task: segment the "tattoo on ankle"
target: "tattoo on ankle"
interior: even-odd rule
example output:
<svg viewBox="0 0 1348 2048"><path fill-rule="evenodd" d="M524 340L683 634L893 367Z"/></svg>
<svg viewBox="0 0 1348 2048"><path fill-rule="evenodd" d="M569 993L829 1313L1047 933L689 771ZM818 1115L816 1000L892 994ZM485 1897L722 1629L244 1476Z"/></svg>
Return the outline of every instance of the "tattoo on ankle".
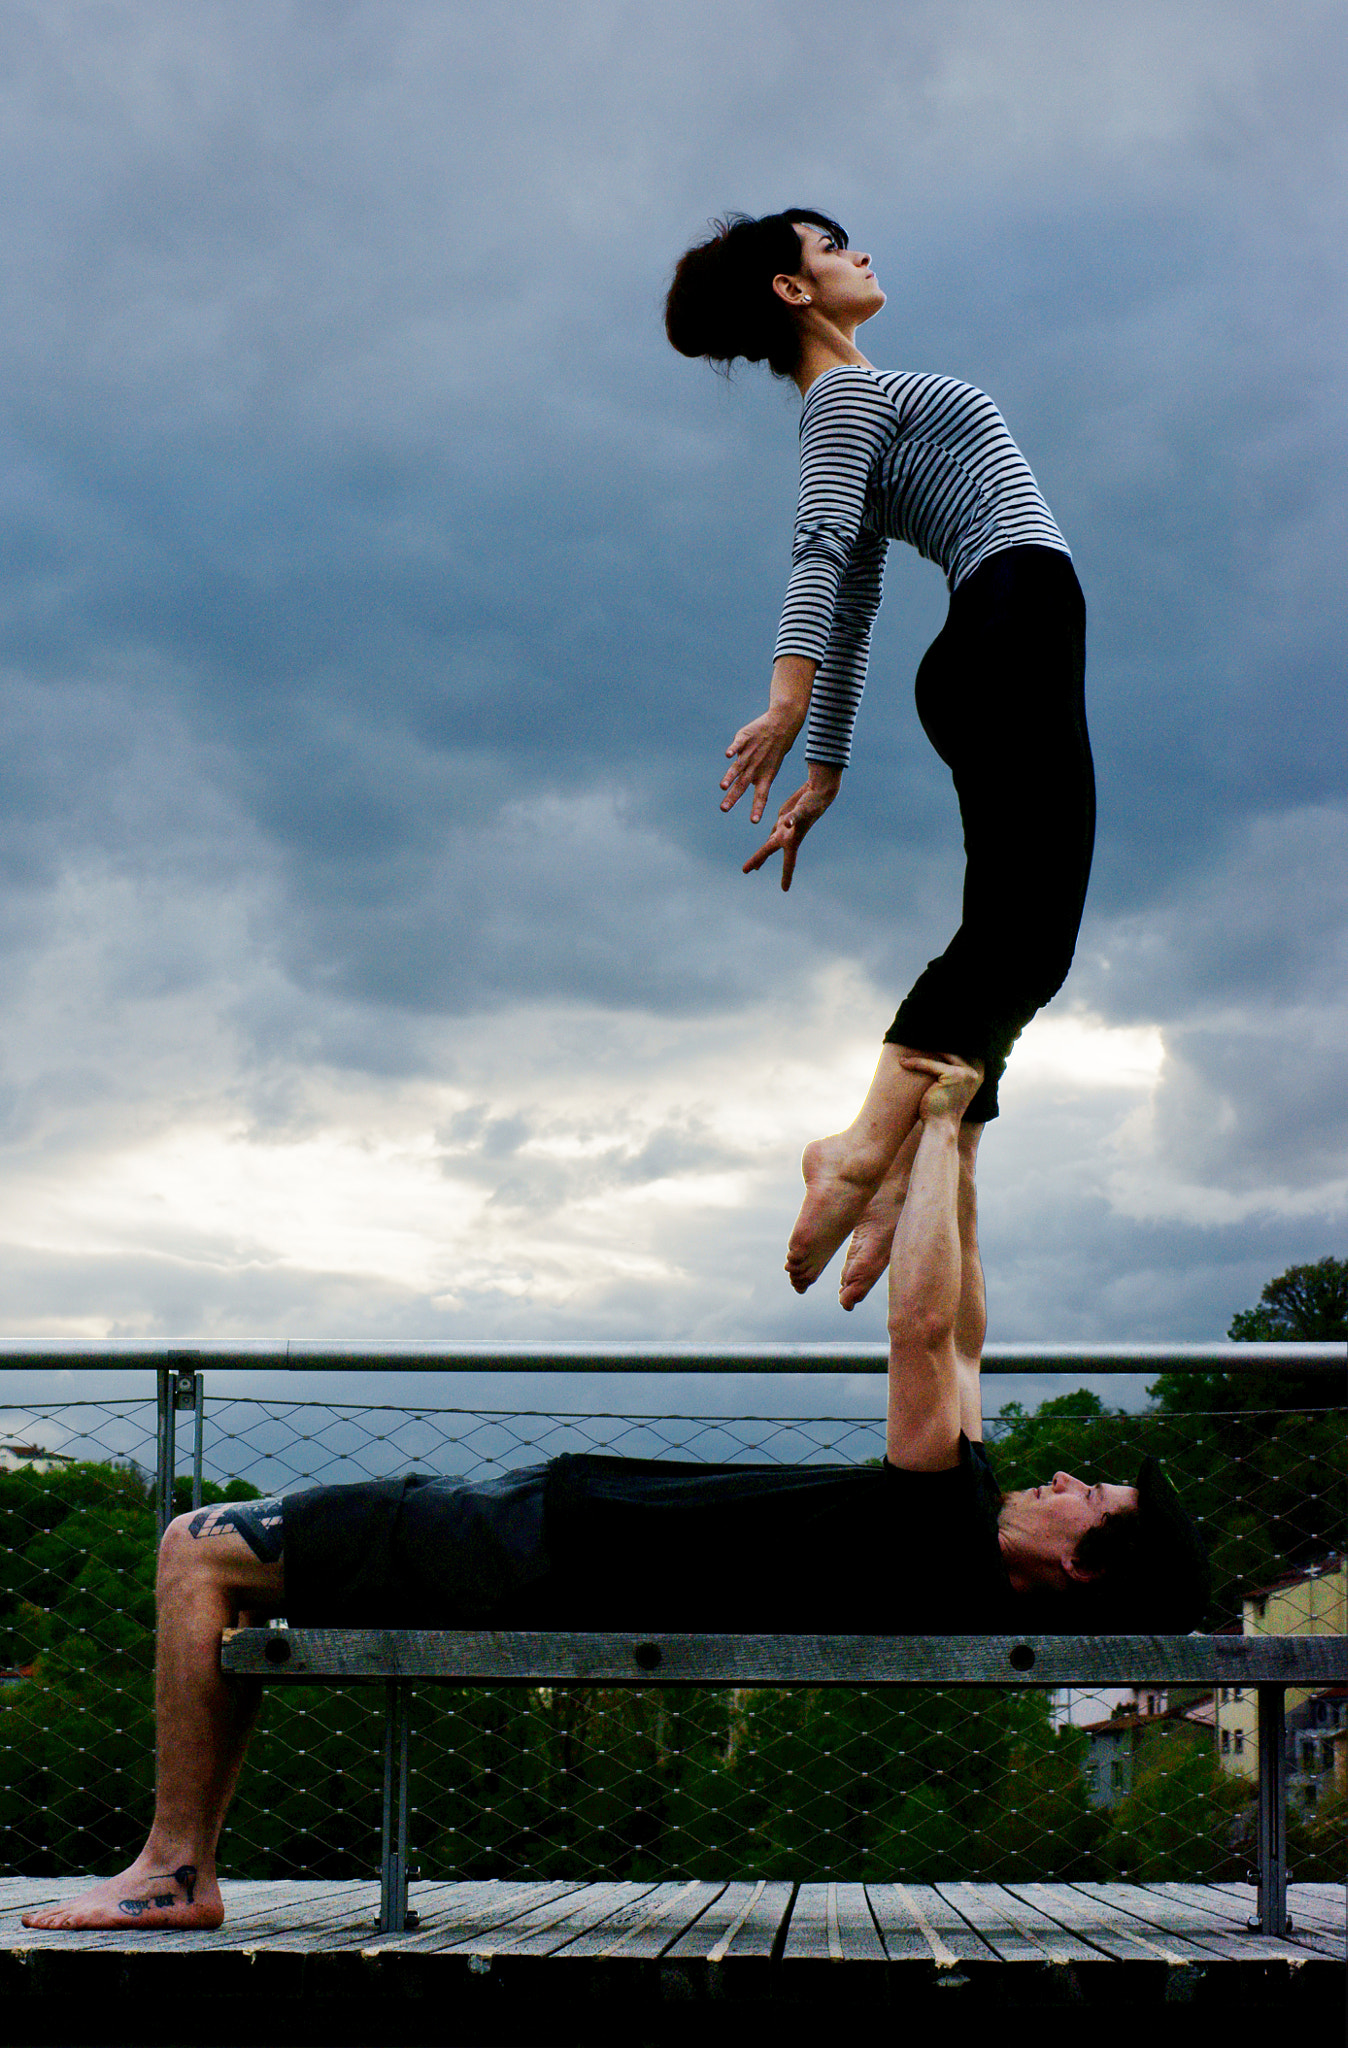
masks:
<svg viewBox="0 0 1348 2048"><path fill-rule="evenodd" d="M177 1868L171 1875L185 1897L180 1897L178 1892L157 1892L146 1898L129 1898L118 1901L118 1910L129 1917L137 1917L154 1908L168 1908L185 1903L193 1903L198 1872L196 1866L186 1864Z"/></svg>
<svg viewBox="0 0 1348 2048"><path fill-rule="evenodd" d="M196 1511L188 1525L189 1534L195 1539L215 1537L234 1532L241 1536L261 1562L275 1562L281 1557L283 1549L283 1497L268 1497L246 1502L220 1504Z"/></svg>

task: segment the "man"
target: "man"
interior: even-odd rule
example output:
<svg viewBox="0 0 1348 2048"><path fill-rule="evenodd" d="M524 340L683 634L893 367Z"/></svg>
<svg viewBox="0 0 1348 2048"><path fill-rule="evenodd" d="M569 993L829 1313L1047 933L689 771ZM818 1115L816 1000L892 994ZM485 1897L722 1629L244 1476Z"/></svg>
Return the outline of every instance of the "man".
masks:
<svg viewBox="0 0 1348 2048"><path fill-rule="evenodd" d="M1206 1602L1205 1560L1195 1530L1150 1459L1135 1486L1087 1482L1062 1472L1035 1488L1002 1496L983 1447L979 1368L986 1323L973 1172L981 1129L960 1124L982 1077L960 1060L913 1059L930 1080L894 1192L886 1460L868 1467L714 1466L570 1456L479 1486L421 1475L209 1508L176 1518L160 1546L157 1676L158 1765L156 1815L146 1847L130 1869L67 1903L26 1914L28 1927L213 1928L224 1919L214 1854L259 1704L260 1687L222 1676L220 1633L238 1622L284 1611L291 1623L669 1629L712 1632L911 1633L1017 1632L1033 1595L1038 1628L1056 1600L1067 1627L1194 1627Z"/></svg>

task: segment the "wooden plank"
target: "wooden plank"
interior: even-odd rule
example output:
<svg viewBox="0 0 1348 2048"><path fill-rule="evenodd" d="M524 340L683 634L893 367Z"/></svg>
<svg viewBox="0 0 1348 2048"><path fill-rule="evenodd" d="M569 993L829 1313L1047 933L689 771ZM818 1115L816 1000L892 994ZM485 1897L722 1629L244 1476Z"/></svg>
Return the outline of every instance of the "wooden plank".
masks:
<svg viewBox="0 0 1348 2048"><path fill-rule="evenodd" d="M801 1884L792 1910L783 1959L788 1963L825 1960L835 1962L880 1962L886 1959L884 1948L867 1903L863 1884L829 1881Z"/></svg>
<svg viewBox="0 0 1348 2048"><path fill-rule="evenodd" d="M886 1960L886 1949L871 1912L864 1883L838 1882L830 1886L831 1902L830 1942L832 1947L835 1928L841 1961L882 1962Z"/></svg>
<svg viewBox="0 0 1348 2048"><path fill-rule="evenodd" d="M1294 1922L1327 1934L1343 1936L1345 1931L1345 1886L1325 1883L1293 1882L1287 1886L1288 1908ZM1203 1890L1227 1901L1242 1925L1257 1911L1257 1886L1231 1881L1206 1881Z"/></svg>
<svg viewBox="0 0 1348 2048"><path fill-rule="evenodd" d="M1167 1898L1153 1888L1119 1883L1080 1882L1074 1888L1152 1929L1165 1940L1181 1937L1209 1955L1227 1961L1285 1961L1295 1952L1284 1942L1234 1929L1216 1916Z"/></svg>
<svg viewBox="0 0 1348 2048"><path fill-rule="evenodd" d="M1094 1963L1105 1960L1099 1951L1033 1904L1028 1904L1007 1886L983 1883L964 1887L959 1909L972 1918L964 1899L971 1891L979 1896L979 1910L988 1916L986 1921L973 1920L986 1939L1005 1954L1004 1944L1013 1934L1039 1951L1038 1960L1054 1965ZM937 1887L949 1896L955 1888L943 1884Z"/></svg>
<svg viewBox="0 0 1348 2048"><path fill-rule="evenodd" d="M1236 1902L1224 1897L1213 1898L1206 1887L1168 1880L1159 1887L1168 1897L1218 1914L1224 1924L1242 1936L1248 1933L1248 1921L1256 1911L1255 1896L1243 1912ZM1343 1938L1341 1934L1298 1923L1289 1901L1289 1913L1293 1923L1291 1931L1285 1938L1295 1946L1336 1958L1343 1952Z"/></svg>
<svg viewBox="0 0 1348 2048"><path fill-rule="evenodd" d="M643 1898L621 1908L600 1927L585 1930L558 1952L562 1960L577 1957L657 1957L674 1944L724 1890L724 1884L690 1879L684 1883L661 1883Z"/></svg>
<svg viewBox="0 0 1348 2048"><path fill-rule="evenodd" d="M467 1953L486 1959L496 1956L551 1955L578 1934L604 1923L623 1906L655 1889L652 1881L587 1884L575 1892L518 1916L508 1924L443 1944L442 1953Z"/></svg>
<svg viewBox="0 0 1348 2048"><path fill-rule="evenodd" d="M485 1932L584 1889L584 1879L556 1880L497 1879L464 1881L451 1885L415 1884L410 1891L410 1905L420 1913L420 1926L406 1935L405 1946L418 1949L439 1948L448 1941L461 1942L468 1934Z"/></svg>
<svg viewBox="0 0 1348 2048"><path fill-rule="evenodd" d="M890 1961L931 1960L939 1970L951 1969L966 1961L997 1962L997 1954L931 1885L895 1883L871 1884L866 1889Z"/></svg>
<svg viewBox="0 0 1348 2048"><path fill-rule="evenodd" d="M1188 1967L1195 1959L1194 1951L1182 1951L1179 1943L1166 1944L1161 1938L1144 1934L1139 1926L1125 1926L1118 1915L1110 1915L1089 1904L1064 1883L1015 1881L1006 1885L1006 1889L1111 1960L1146 1961L1170 1967Z"/></svg>
<svg viewBox="0 0 1348 2048"><path fill-rule="evenodd" d="M409 1906L421 1915L419 1927L381 1935L369 1920L332 1947L358 1948L368 1954L384 1948L401 1952L437 1953L464 1946L473 1939L489 1941L495 1931L585 1890L584 1880L461 1880L452 1885L435 1887L419 1883L411 1888ZM437 1896L442 1889L448 1895L442 1899Z"/></svg>
<svg viewBox="0 0 1348 2048"><path fill-rule="evenodd" d="M235 1896L223 1887L227 1917L220 1938L254 1950L326 1946L354 1926L370 1928L378 1914L379 1886L372 1880L298 1880L269 1884L252 1884Z"/></svg>
<svg viewBox="0 0 1348 2048"><path fill-rule="evenodd" d="M669 1960L702 1960L718 1965L728 1959L769 1959L777 1949L792 1903L795 1887L787 1880L733 1881L712 1908L668 1952Z"/></svg>
<svg viewBox="0 0 1348 2048"><path fill-rule="evenodd" d="M771 1685L776 1687L883 1684L994 1684L1050 1686L1152 1682L1249 1684L1264 1681L1317 1685L1348 1681L1348 1637L1185 1637L753 1636L406 1630L227 1630L221 1644L224 1671L290 1682L379 1682L399 1678L426 1683L546 1683Z"/></svg>
<svg viewBox="0 0 1348 2048"><path fill-rule="evenodd" d="M1067 1961L1067 1957L1058 1952L1057 1942L1039 1936L1023 1923L1019 1914L1010 1910L1010 1902L997 1885L940 1880L935 1888L983 1938L1002 1962L1046 1964Z"/></svg>

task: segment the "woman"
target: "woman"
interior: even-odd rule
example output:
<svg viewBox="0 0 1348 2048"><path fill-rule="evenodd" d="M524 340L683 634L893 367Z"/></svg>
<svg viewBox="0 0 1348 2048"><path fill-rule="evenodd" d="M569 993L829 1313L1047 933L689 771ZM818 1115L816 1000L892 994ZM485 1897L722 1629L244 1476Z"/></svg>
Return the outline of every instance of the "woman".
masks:
<svg viewBox="0 0 1348 2048"><path fill-rule="evenodd" d="M952 597L947 621L917 671L917 708L926 733L953 774L967 849L962 922L948 949L920 975L890 1027L866 1102L848 1130L809 1145L801 1162L807 1190L785 1265L797 1292L809 1287L852 1232L839 1298L848 1310L867 1293L888 1262L902 1178L900 1154L916 1120L922 1082L910 1056L956 1053L984 1072L966 1121L976 1128L997 1115L997 1086L1016 1036L1066 980L1084 904L1094 836L1094 778L1084 712L1085 606L1066 543L996 407L983 393L950 377L877 372L855 345L856 330L886 303L867 254L851 250L839 224L807 208L756 219L735 217L680 259L668 297L665 328L675 349L727 367L741 356L794 379L802 394L800 494L789 580L765 713L741 728L727 749L723 812L753 787L752 821L761 819L773 779L808 717L806 782L781 805L773 832L743 870L753 873L780 849L783 889L789 890L801 841L838 795L859 702L888 540L902 538L943 568Z"/></svg>

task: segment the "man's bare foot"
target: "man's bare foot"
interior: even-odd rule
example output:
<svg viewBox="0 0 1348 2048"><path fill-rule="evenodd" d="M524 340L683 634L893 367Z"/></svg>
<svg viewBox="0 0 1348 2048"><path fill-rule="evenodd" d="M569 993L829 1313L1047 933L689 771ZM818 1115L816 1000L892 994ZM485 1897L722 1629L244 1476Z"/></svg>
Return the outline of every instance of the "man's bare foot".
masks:
<svg viewBox="0 0 1348 2048"><path fill-rule="evenodd" d="M856 1228L879 1186L889 1162L857 1157L843 1135L810 1142L802 1155L802 1171L807 1191L790 1239L785 1269L794 1289L801 1294L818 1278L846 1237Z"/></svg>
<svg viewBox="0 0 1348 2048"><path fill-rule="evenodd" d="M214 1929L222 1924L225 1910L215 1875L203 1876L191 1862L164 1869L143 1854L127 1871L71 1899L25 1913L21 1924L30 1929L110 1929L166 1930Z"/></svg>

